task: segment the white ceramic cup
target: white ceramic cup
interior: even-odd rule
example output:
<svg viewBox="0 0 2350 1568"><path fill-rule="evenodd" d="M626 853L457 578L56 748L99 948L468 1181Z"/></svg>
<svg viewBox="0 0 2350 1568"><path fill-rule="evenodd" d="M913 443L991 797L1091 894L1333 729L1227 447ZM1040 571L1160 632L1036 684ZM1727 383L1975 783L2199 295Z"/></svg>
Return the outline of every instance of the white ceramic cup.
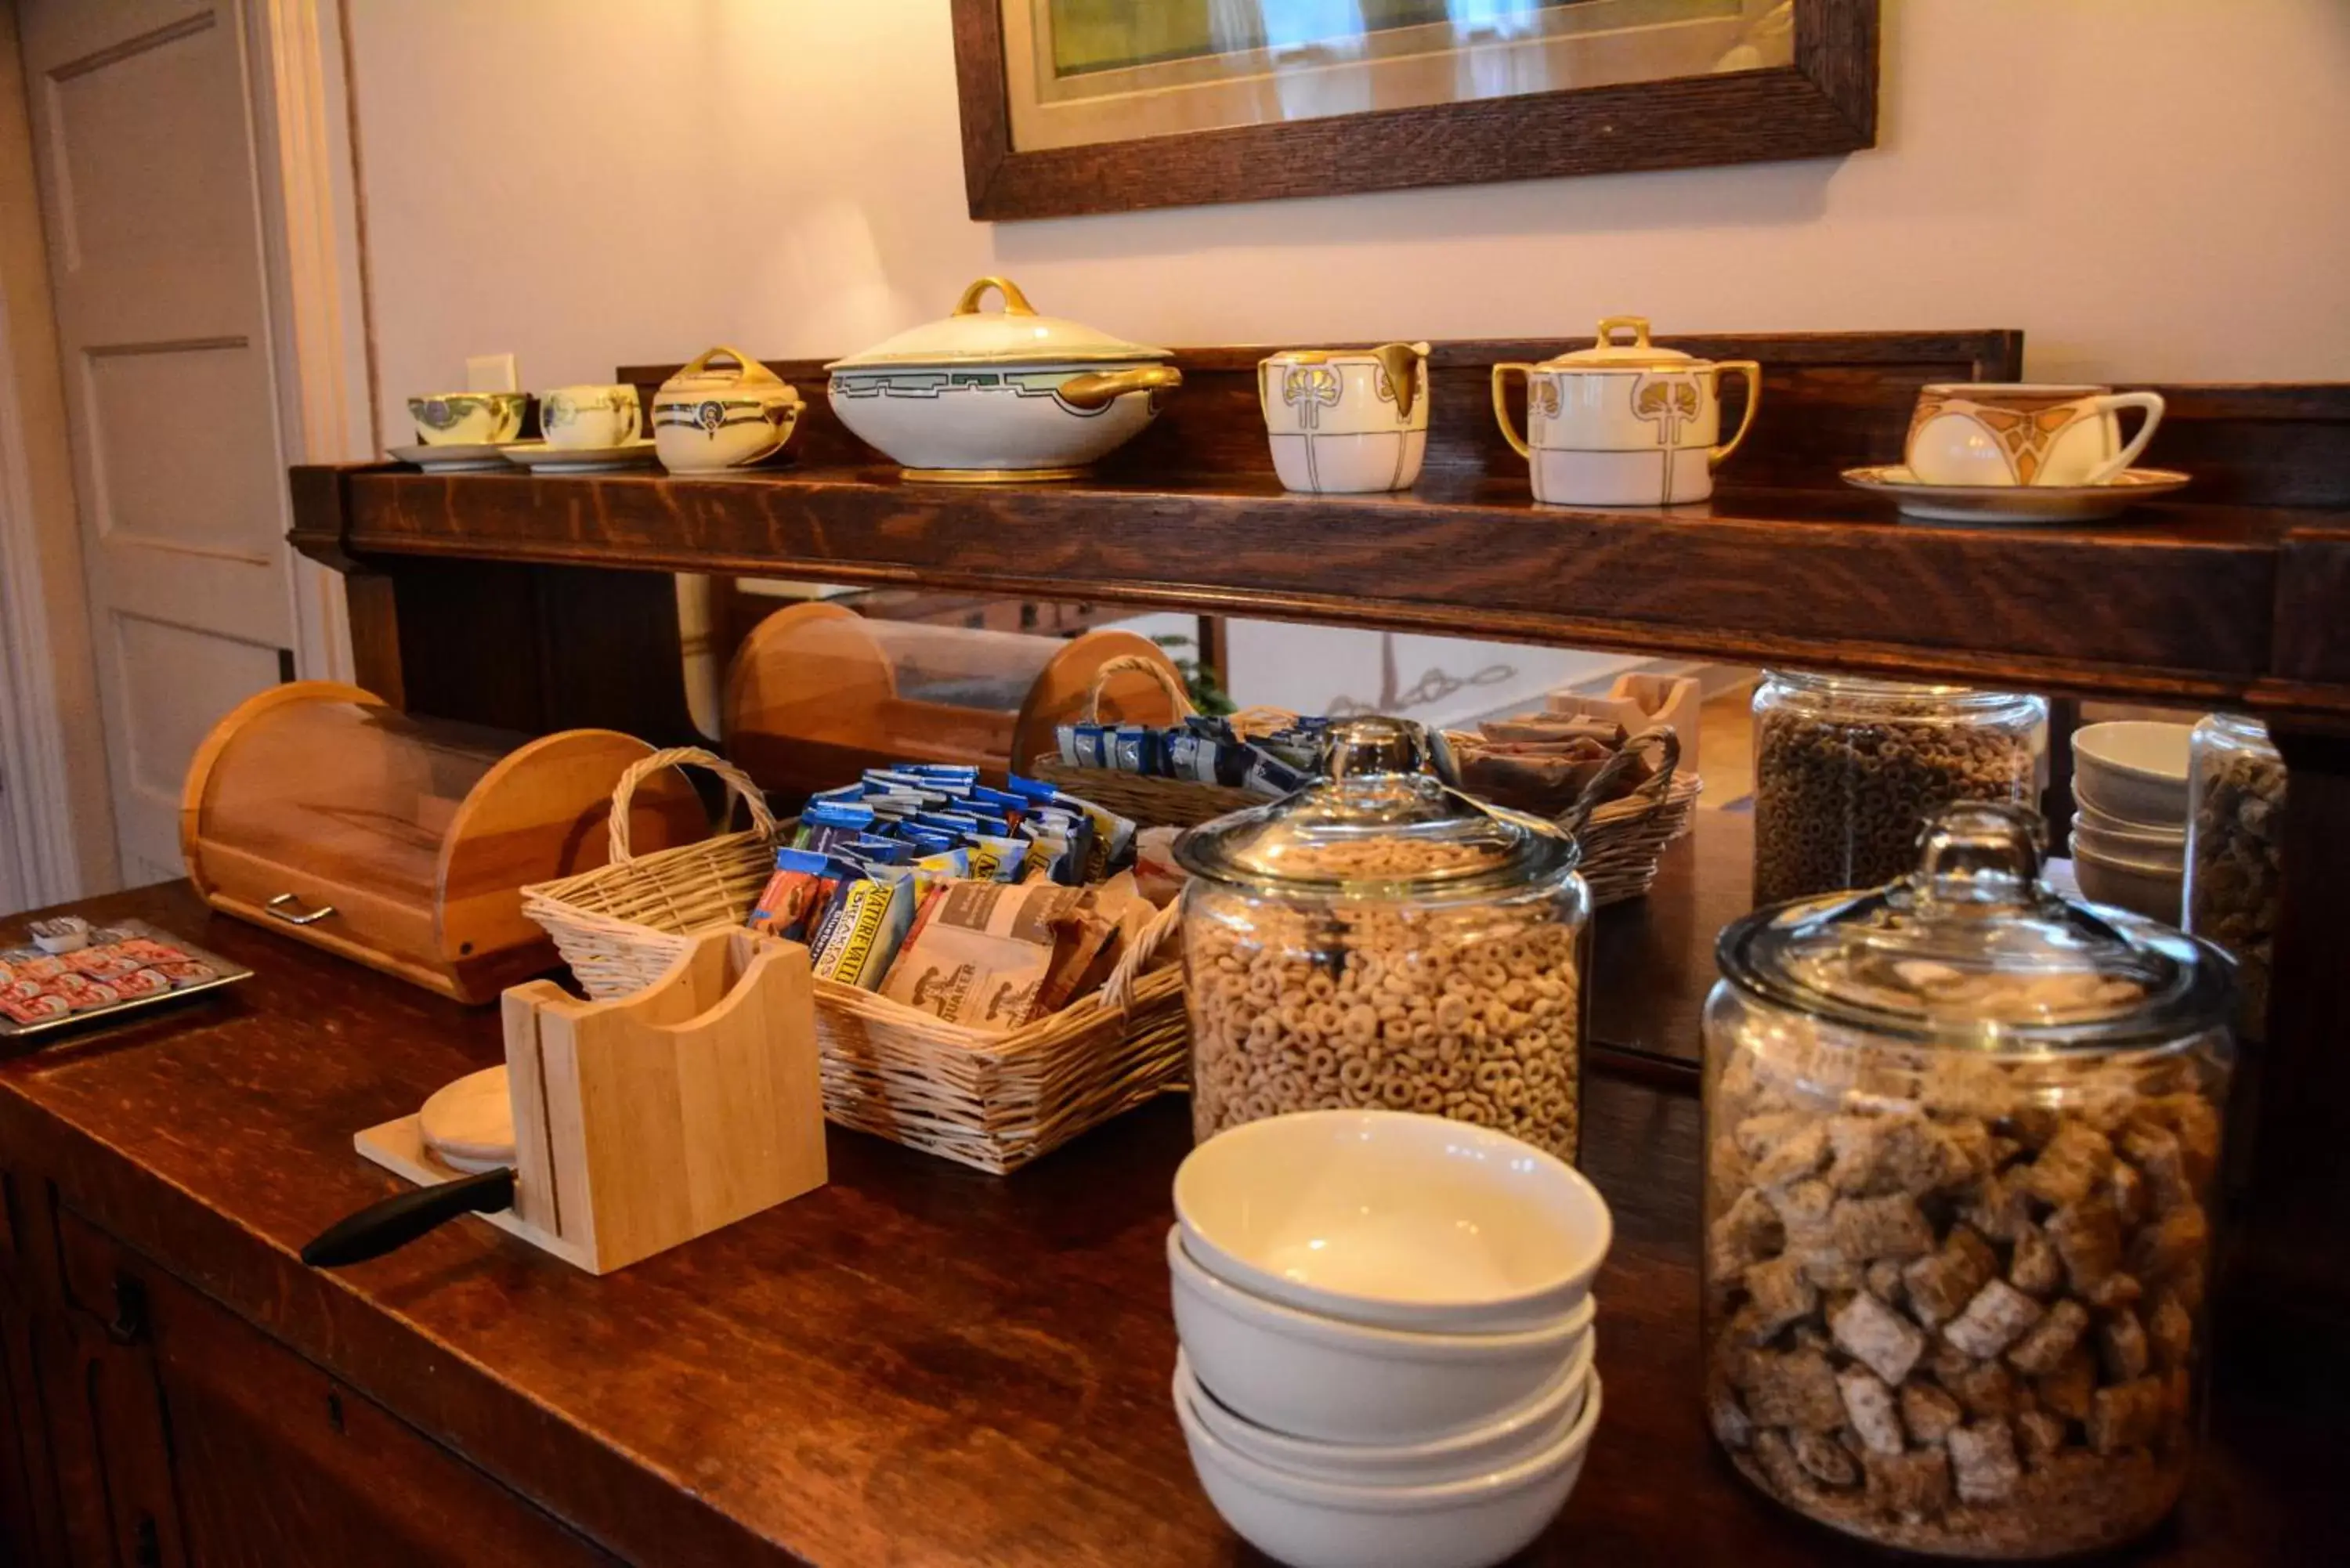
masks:
<svg viewBox="0 0 2350 1568"><path fill-rule="evenodd" d="M518 434L526 400L522 392L437 392L409 398L408 404L421 442L427 445L490 445L511 441Z"/></svg>
<svg viewBox="0 0 2350 1568"><path fill-rule="evenodd" d="M2164 399L2151 391L2115 393L2103 387L2011 383L1945 383L1922 388L1907 439L1904 460L1918 482L1929 485L2080 487L2106 484L2131 466L2151 441L2164 412ZM2145 417L2134 439L2122 442L2118 413L2125 409L2141 410Z"/></svg>
<svg viewBox="0 0 2350 1568"><path fill-rule="evenodd" d="M637 440L640 432L640 404L635 387L624 384L569 386L540 393L541 431L549 448L599 449L619 446Z"/></svg>

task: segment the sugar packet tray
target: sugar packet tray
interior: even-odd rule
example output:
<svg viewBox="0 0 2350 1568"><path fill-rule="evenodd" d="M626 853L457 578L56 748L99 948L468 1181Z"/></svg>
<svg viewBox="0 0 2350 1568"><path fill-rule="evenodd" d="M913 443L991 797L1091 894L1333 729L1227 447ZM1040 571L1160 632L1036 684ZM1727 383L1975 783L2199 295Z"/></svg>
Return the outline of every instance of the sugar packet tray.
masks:
<svg viewBox="0 0 2350 1568"><path fill-rule="evenodd" d="M0 950L0 1048L122 1016L251 979L250 970L141 921L127 920L90 929L86 946L61 960L27 942ZM66 1002L63 1012L37 999L53 996ZM110 992L113 1000L95 1000Z"/></svg>

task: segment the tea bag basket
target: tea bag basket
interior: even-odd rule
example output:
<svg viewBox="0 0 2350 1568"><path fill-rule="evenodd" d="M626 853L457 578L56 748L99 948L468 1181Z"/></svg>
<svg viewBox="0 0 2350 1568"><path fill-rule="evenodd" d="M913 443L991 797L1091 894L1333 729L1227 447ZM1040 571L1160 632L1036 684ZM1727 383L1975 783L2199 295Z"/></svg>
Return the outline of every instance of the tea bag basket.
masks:
<svg viewBox="0 0 2350 1568"><path fill-rule="evenodd" d="M1130 947L1103 988L1051 1015L1002 1034L950 1023L869 991L817 978L816 1013L827 1116L831 1121L998 1175L1016 1169L1073 1137L1182 1082L1189 1058L1180 965L1144 968L1177 929L1171 906ZM752 780L724 759L700 748L676 748L648 755L622 774L613 792L608 864L597 871L524 888L524 910L547 931L581 985L597 1001L632 993L660 978L702 931L743 925L772 874L775 848L789 836ZM716 774L750 812L750 827L639 857L631 853L627 827L631 794L640 781L671 766L700 766Z"/></svg>
<svg viewBox="0 0 2350 1568"><path fill-rule="evenodd" d="M1644 896L1654 883L1664 849L1689 830L1703 783L1680 768L1680 740L1671 725L1657 725L1631 735L1588 783L1574 805L1555 819L1576 836L1582 851L1581 869L1596 908ZM1030 763L1032 774L1148 826L1193 826L1230 812L1265 805L1265 797L1240 787L1068 765L1055 755L1042 755ZM1229 722L1243 738L1271 733L1297 722L1297 714L1274 707L1252 707L1232 715ZM1198 711L1174 677L1159 666L1113 660L1102 666L1094 692L1111 676L1135 667L1159 675L1181 715ZM1656 755L1656 773L1619 798L1607 799L1606 794L1644 752Z"/></svg>

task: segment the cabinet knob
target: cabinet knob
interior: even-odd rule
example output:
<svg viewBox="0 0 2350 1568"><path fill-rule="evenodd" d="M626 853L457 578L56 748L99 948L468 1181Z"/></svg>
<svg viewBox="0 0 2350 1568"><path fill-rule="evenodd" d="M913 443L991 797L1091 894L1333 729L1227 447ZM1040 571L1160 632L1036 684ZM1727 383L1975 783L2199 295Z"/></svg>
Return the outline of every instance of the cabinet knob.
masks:
<svg viewBox="0 0 2350 1568"><path fill-rule="evenodd" d="M126 1274L118 1273L113 1281L114 1316L105 1326L109 1337L117 1344L128 1345L143 1341L149 1333L149 1314L146 1293L142 1282Z"/></svg>

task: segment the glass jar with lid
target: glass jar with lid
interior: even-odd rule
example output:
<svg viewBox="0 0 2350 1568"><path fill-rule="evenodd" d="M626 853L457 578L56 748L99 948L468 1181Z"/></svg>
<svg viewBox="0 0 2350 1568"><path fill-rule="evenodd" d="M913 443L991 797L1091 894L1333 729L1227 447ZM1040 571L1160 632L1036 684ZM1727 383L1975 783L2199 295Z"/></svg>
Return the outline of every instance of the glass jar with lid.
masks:
<svg viewBox="0 0 2350 1568"><path fill-rule="evenodd" d="M1945 805L1966 799L2031 805L2036 793L2048 707L2038 696L1769 669L1753 696L1756 771L1754 897L1757 905L1886 883L1908 870L1920 822Z"/></svg>
<svg viewBox="0 0 2350 1568"><path fill-rule="evenodd" d="M1499 1128L1570 1160L1577 1148L1585 937L1591 908L1574 839L1551 823L1481 803L1425 772L1432 742L1417 724L1367 717L1332 726L1325 779L1276 803L1229 815L1186 832L1173 852L1189 874L1182 913L1196 1137L1294 1110L1360 1106L1419 1111Z"/></svg>
<svg viewBox="0 0 2350 1568"><path fill-rule="evenodd" d="M2188 863L2185 889L2186 929L2227 950L2239 961L2240 1031L2251 1038L2265 1038L2273 934L2278 924L2282 871L2282 835L2287 781L2284 763L2259 720L2214 712L2199 722L2190 735Z"/></svg>
<svg viewBox="0 0 2350 1568"><path fill-rule="evenodd" d="M1707 1397L1715 1435L1751 1481L1785 1504L1846 1532L1908 1551L1980 1558L2038 1558L2085 1552L2136 1537L2163 1518L2181 1493L2196 1438L2216 1173L2230 1066L2231 964L2210 944L2137 918L2064 901L2039 881L2039 819L2014 807L1961 803L1929 823L1912 874L1881 890L1759 909L1724 930L1705 1023Z"/></svg>

